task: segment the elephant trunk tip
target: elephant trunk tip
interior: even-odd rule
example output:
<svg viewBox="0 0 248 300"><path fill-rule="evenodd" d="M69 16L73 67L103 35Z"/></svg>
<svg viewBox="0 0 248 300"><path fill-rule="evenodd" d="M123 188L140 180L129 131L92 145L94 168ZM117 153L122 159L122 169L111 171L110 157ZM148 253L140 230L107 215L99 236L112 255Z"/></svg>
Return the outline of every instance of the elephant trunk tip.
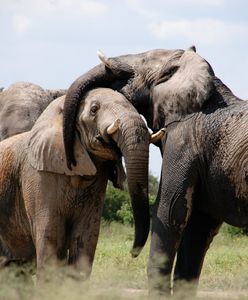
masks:
<svg viewBox="0 0 248 300"><path fill-rule="evenodd" d="M133 258L139 257L138 256L142 250L143 247L133 247L130 251L131 254Z"/></svg>

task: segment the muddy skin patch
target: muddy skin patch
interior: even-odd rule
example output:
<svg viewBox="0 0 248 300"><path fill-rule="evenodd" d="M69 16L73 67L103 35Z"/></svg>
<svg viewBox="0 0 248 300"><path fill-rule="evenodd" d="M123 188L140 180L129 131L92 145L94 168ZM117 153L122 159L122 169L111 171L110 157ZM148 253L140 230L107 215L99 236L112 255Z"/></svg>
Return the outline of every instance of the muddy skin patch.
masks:
<svg viewBox="0 0 248 300"><path fill-rule="evenodd" d="M3 228L2 226L6 227L6 223L4 219L8 220L9 217L13 214L14 210L15 201L17 184L14 174L13 166L15 158L14 154L10 148L6 148L2 154L1 160L2 164L0 175L0 212L2 217L0 219L0 226Z"/></svg>

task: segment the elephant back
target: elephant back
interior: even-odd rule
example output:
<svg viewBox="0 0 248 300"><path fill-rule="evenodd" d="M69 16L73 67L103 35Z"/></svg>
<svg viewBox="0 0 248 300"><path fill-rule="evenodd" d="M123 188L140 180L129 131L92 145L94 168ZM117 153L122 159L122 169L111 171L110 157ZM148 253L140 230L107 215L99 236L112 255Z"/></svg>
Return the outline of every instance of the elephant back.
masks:
<svg viewBox="0 0 248 300"><path fill-rule="evenodd" d="M55 94L55 91L45 90L39 86L32 83L26 82L18 82L13 84L8 88L3 90L0 94L0 141L15 134L23 132L30 130L40 115L49 104L53 100L55 95L60 95L65 91L62 90Z"/></svg>

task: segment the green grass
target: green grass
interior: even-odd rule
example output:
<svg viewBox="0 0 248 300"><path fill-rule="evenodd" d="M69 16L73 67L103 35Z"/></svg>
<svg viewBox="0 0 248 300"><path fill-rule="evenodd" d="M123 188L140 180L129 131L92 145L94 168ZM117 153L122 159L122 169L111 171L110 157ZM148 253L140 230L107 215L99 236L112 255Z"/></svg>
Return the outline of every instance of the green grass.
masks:
<svg viewBox="0 0 248 300"><path fill-rule="evenodd" d="M221 231L215 238L206 256L200 282L200 289L222 289L224 290L229 289L237 290L244 289L248 289L248 237L243 235L237 236L231 236L226 234L225 225Z"/></svg>
<svg viewBox="0 0 248 300"><path fill-rule="evenodd" d="M133 229L116 223L109 226L102 226L101 237L98 244L92 275L92 281L99 282L105 282L107 285L130 288L147 288L146 281L146 268L148 256L149 245L147 244L141 253L138 258L132 258L130 252L133 240Z"/></svg>
<svg viewBox="0 0 248 300"><path fill-rule="evenodd" d="M55 272L54 269L49 270L47 277L42 284L35 285L34 266L28 265L19 267L11 266L0 271L0 300L32 299L34 300L57 299L63 300L92 299L146 299L147 284L146 269L148 257L149 243L145 247L139 257L135 259L132 258L129 252L131 248L133 239L133 228L128 227L120 224L102 224L101 232L90 282L84 283L74 279L69 268L63 269L63 272ZM199 295L200 299L215 299L215 293L221 291L218 299L237 299L248 299L248 237L242 236L232 237L226 233L225 228L215 239L208 252L205 261L199 287ZM246 290L243 297L241 291ZM238 293L241 297L237 298Z"/></svg>

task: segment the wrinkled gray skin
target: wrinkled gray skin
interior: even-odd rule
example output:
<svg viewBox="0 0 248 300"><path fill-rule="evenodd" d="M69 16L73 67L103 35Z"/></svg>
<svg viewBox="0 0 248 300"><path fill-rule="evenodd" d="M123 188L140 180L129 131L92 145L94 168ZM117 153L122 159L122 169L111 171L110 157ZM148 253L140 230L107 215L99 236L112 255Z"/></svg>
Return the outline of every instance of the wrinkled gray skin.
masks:
<svg viewBox="0 0 248 300"><path fill-rule="evenodd" d="M21 133L30 130L35 122L50 102L66 93L66 90L45 90L39 86L28 82L18 82L13 84L6 89L3 89L0 94L0 141L15 134Z"/></svg>
<svg viewBox="0 0 248 300"><path fill-rule="evenodd" d="M53 260L58 262L65 260L89 276L94 256L97 242L104 199L107 182L110 177L116 186L121 186L125 176L121 162L121 154L125 160L131 198L133 204L135 223L135 237L132 254L137 255L145 243L149 230L148 179L148 160L150 135L143 120L135 109L123 95L110 89L95 89L87 94L81 102L78 115L76 128L77 132L74 147L74 152L78 163L71 170L67 168L62 135L62 128L64 97L60 97L52 102L41 115L31 130L25 133L19 134L4 140L0 144L0 253L2 264L6 264L10 261L28 261L36 257L38 271L48 261ZM107 128L117 120L121 121L115 132L108 133ZM132 191L132 185L139 187L139 199ZM130 169L130 165L137 164L134 171ZM140 205L144 214L140 215Z"/></svg>
<svg viewBox="0 0 248 300"><path fill-rule="evenodd" d="M210 65L195 52L195 47L185 50L154 50L139 54L122 56L109 59L100 54L100 58L104 62L76 80L71 86L67 93L64 110L64 136L68 165L73 165L74 161L68 141L71 137L70 132L74 125L75 112L81 95L89 88L96 86L109 86L123 93L127 98L146 119L150 128L154 130L166 126L167 134L163 139L160 147L163 158L160 185L152 221L152 235L148 271L148 275L150 290L163 294L170 294L170 278L172 274L172 266L177 252L177 257L174 278L196 283L198 282L206 252L214 236L218 231L223 221L236 226L248 226L248 103L237 98L215 75ZM180 286L175 281L174 292Z"/></svg>

